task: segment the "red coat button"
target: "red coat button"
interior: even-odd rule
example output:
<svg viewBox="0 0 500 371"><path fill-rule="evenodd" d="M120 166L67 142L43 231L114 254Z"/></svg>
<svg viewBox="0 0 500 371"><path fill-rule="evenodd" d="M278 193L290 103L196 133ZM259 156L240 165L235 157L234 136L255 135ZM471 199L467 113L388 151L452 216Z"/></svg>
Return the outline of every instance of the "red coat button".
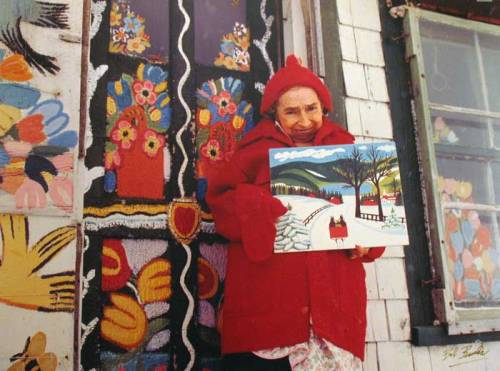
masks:
<svg viewBox="0 0 500 371"><path fill-rule="evenodd" d="M302 314L306 314L309 313L309 307L307 306L305 306L301 308L301 310Z"/></svg>

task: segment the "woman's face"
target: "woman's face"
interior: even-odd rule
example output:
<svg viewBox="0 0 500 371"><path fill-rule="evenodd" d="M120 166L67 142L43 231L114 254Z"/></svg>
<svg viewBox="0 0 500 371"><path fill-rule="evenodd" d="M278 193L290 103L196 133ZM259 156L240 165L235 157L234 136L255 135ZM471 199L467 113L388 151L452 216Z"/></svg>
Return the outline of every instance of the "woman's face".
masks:
<svg viewBox="0 0 500 371"><path fill-rule="evenodd" d="M311 88L298 86L290 89L280 96L276 108L276 117L283 129L297 145L311 145L316 133L321 127L323 123L323 115L321 103L315 91Z"/></svg>

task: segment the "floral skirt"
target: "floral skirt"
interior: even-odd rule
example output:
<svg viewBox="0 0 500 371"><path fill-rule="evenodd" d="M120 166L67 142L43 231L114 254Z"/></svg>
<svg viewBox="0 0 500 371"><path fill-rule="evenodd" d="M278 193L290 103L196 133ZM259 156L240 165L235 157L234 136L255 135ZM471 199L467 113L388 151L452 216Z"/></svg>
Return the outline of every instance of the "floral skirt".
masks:
<svg viewBox="0 0 500 371"><path fill-rule="evenodd" d="M309 341L287 347L280 347L253 352L256 356L267 359L276 359L288 356L291 367L293 371L318 371L331 370L362 371L362 361L351 353L334 345L326 340L316 336L311 329Z"/></svg>

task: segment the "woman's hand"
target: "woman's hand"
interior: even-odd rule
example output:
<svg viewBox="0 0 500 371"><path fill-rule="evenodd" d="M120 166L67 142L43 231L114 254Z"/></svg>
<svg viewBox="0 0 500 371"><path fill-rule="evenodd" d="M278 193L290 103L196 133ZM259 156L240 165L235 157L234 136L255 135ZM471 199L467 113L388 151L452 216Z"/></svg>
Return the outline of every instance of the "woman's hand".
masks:
<svg viewBox="0 0 500 371"><path fill-rule="evenodd" d="M354 249L352 249L348 250L348 254L350 259L361 258L369 252L370 248L363 247L356 245Z"/></svg>

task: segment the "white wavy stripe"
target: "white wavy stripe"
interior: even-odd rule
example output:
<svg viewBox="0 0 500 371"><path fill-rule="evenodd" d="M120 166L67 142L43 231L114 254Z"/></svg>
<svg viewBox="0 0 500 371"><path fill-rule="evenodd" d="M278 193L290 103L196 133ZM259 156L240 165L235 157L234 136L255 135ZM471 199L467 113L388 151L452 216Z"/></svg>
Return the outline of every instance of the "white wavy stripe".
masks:
<svg viewBox="0 0 500 371"><path fill-rule="evenodd" d="M97 33L99 29L103 19L102 15L106 7L106 1L101 1L91 2L91 13L93 17L92 23L91 23L89 35L90 39L93 39L94 37Z"/></svg>
<svg viewBox="0 0 500 371"><path fill-rule="evenodd" d="M180 148L184 158L178 177L178 184L181 196L184 197L185 193L183 182L183 178L188 162L188 157L182 142L182 135L191 121L191 112L188 105L184 99L182 92L182 90L188 77L191 72L191 67L188 59L183 49L182 40L190 25L190 19L186 11L183 6L183 0L178 0L178 7L184 17L185 21L179 36L177 45L178 49L186 64L186 69L179 81L177 89L177 94L178 98L186 112L186 121L176 135L176 141Z"/></svg>
<svg viewBox="0 0 500 371"><path fill-rule="evenodd" d="M182 142L182 135L188 126L191 120L191 112L182 94L182 90L187 79L192 70L188 58L184 52L182 44L183 38L190 25L190 19L183 5L183 0L178 0L178 7L184 17L185 21L179 36L177 44L178 49L186 64L186 69L179 81L177 92L178 98L186 112L186 120L184 124L178 132L176 136L176 140L182 152L184 159L178 177L178 183L181 197L185 197L185 192L183 184L183 178L188 162L188 157ZM187 272L191 263L191 252L189 246L183 243L182 245L186 253L186 263L181 273L180 282L181 287L188 300L188 307L182 324L181 333L183 342L187 349L190 355L190 359L185 369L189 371L193 368L195 360L195 350L188 338L187 333L187 328L194 312L194 299L186 286L185 281Z"/></svg>
<svg viewBox="0 0 500 371"><path fill-rule="evenodd" d="M183 341L191 356L191 358L185 370L191 370L194 364L195 356L195 351L193 346L190 342L187 336L187 328L192 317L194 312L194 300L187 287L186 288L185 280L188 269L191 263L191 252L189 246L183 243L182 245L186 253L187 258L186 263L182 271L180 278L180 284L185 294L188 299L188 307L186 311L186 315L183 321L182 326L181 332Z"/></svg>
<svg viewBox="0 0 500 371"><path fill-rule="evenodd" d="M261 52L269 70L269 74L270 74L269 78L274 75L274 69L267 50L267 43L268 43L272 33L271 31L271 27L274 20L274 16L266 16L265 9L267 4L267 0L262 0L260 6L260 14L263 21L266 27L266 30L261 40L253 40L254 45L256 45Z"/></svg>
<svg viewBox="0 0 500 371"><path fill-rule="evenodd" d="M100 217L85 217L84 220L86 230L93 231L97 231L106 228L121 226L132 228L157 229L164 229L167 225L167 216L164 214L153 216L144 216L134 215L133 217L121 214L115 214L104 218Z"/></svg>

